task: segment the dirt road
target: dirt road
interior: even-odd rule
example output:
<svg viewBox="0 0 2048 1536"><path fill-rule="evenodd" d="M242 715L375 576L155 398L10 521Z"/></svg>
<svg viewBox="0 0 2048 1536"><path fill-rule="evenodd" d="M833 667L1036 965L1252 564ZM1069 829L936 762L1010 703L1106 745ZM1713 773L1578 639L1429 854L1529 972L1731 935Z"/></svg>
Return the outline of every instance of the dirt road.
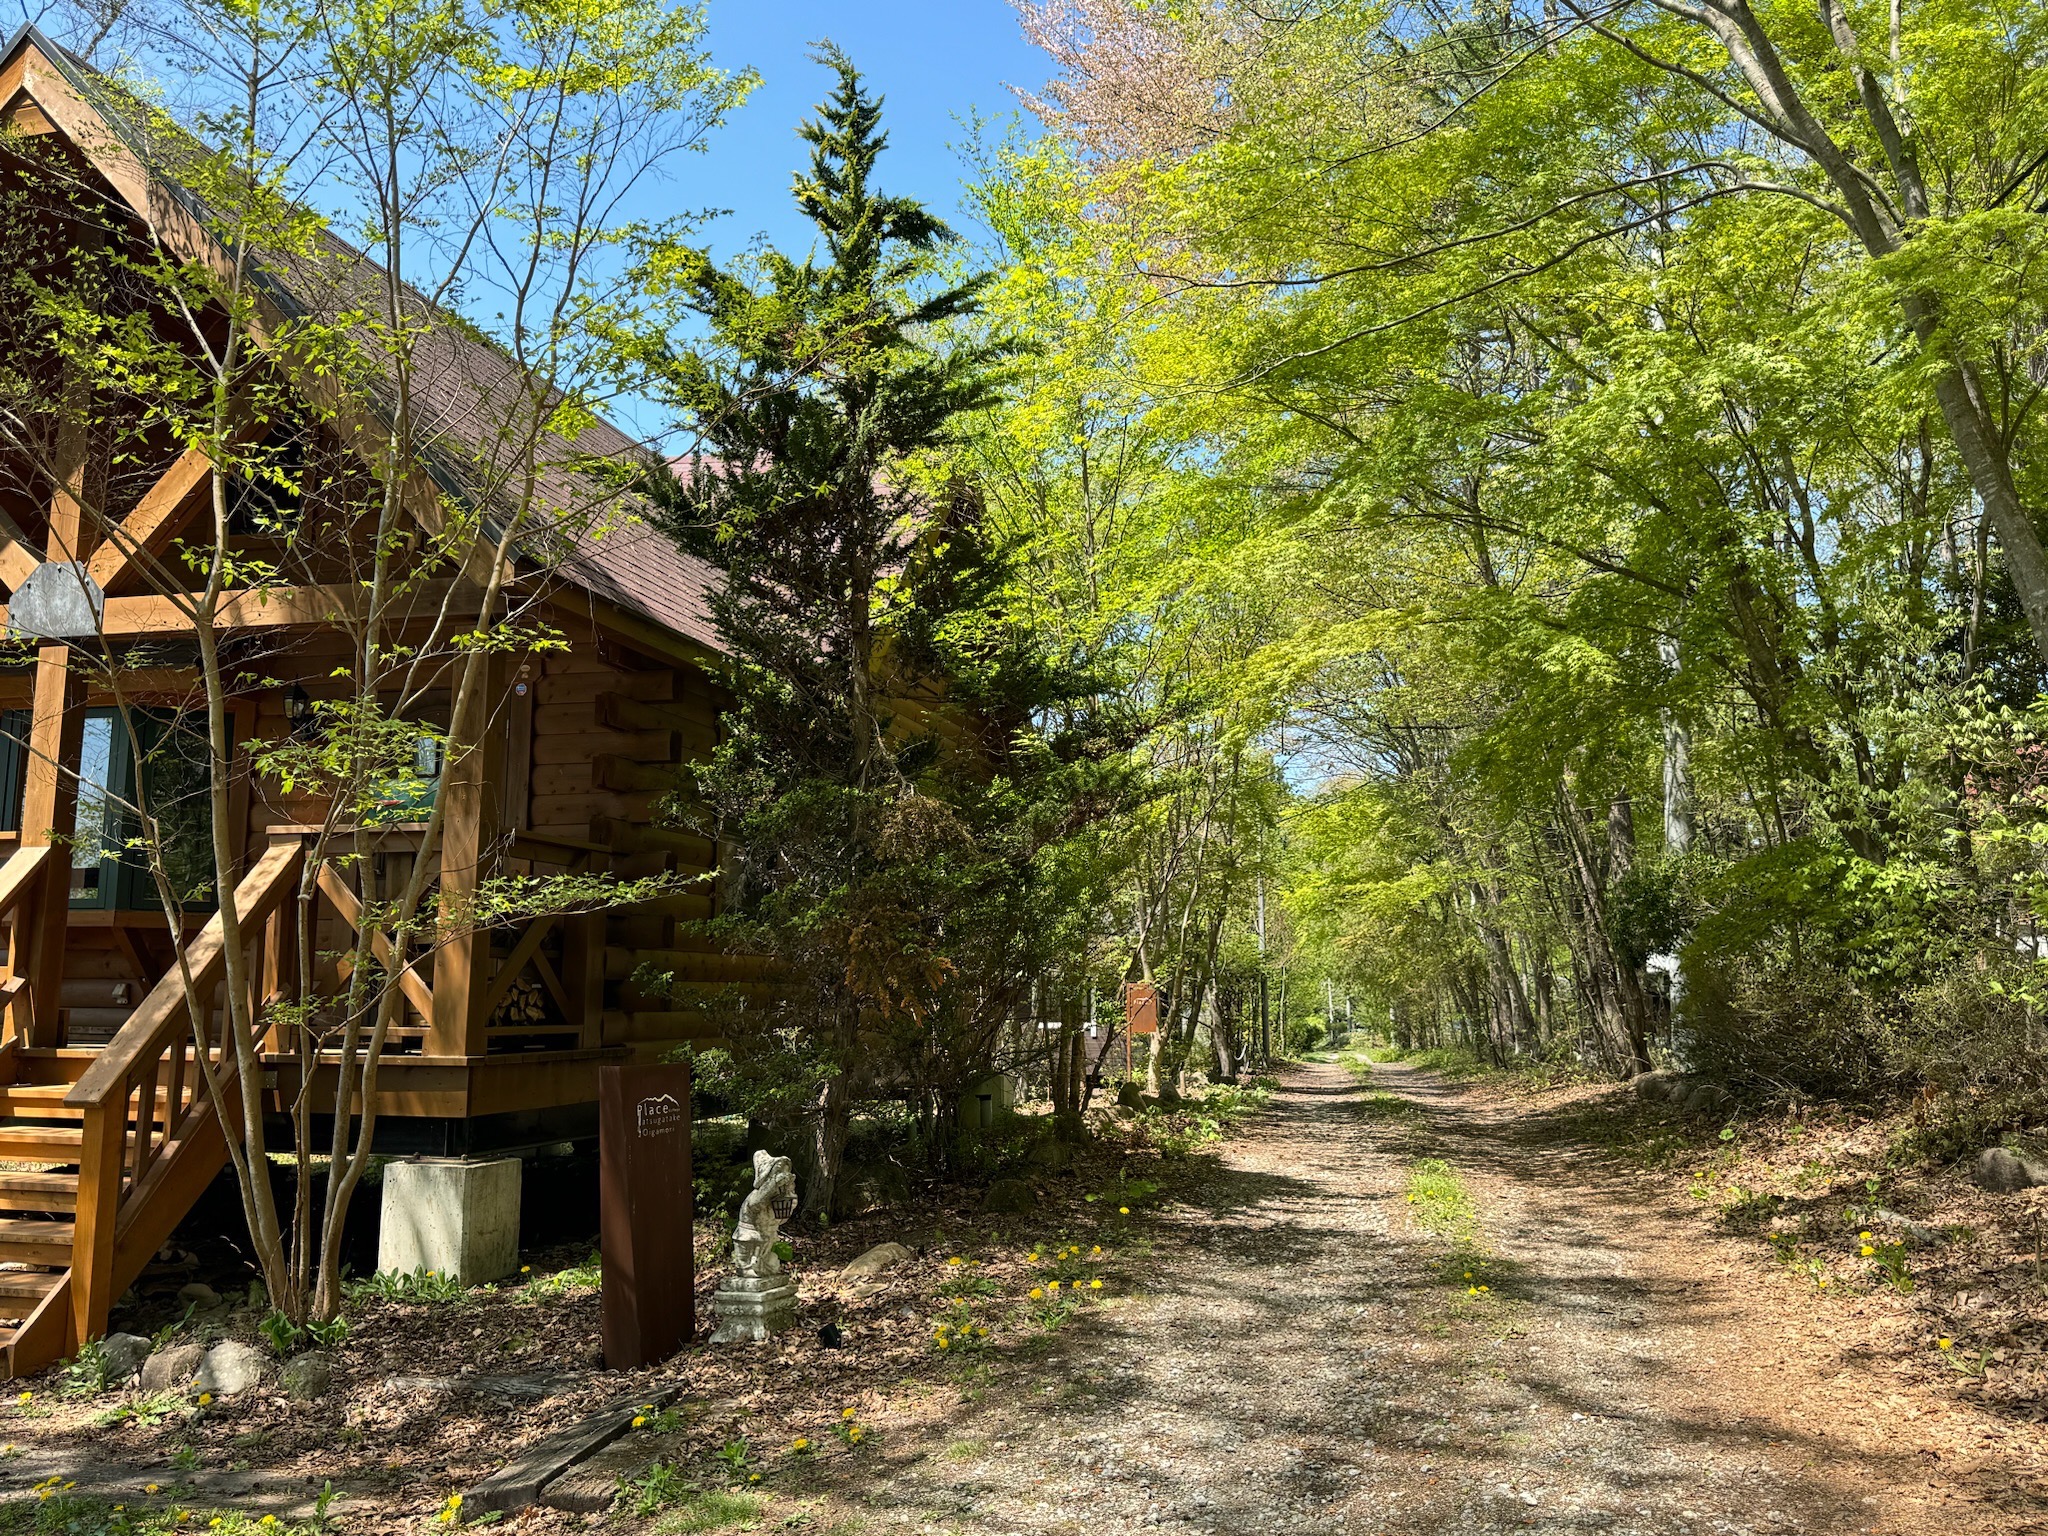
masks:
<svg viewBox="0 0 2048 1536"><path fill-rule="evenodd" d="M986 1532L1374 1533L1572 1531L1664 1533L1954 1533L2048 1530L1990 1459L1956 1462L1952 1439L1922 1434L1946 1410L1845 1357L1824 1332L1788 1325L1786 1307L1806 1303L1705 1233L1700 1219L1615 1162L1564 1143L1490 1091L1388 1066L1364 1086L1335 1064L1292 1072L1269 1110L1226 1148L1216 1177L1159 1218L1142 1294L1066 1330L1022 1403L1000 1386L950 1417L937 1444L864 1487L841 1485L834 1502L864 1504L867 1528ZM1424 1230L1407 1195L1416 1160L1446 1161L1470 1193L1475 1219L1468 1248Z"/></svg>

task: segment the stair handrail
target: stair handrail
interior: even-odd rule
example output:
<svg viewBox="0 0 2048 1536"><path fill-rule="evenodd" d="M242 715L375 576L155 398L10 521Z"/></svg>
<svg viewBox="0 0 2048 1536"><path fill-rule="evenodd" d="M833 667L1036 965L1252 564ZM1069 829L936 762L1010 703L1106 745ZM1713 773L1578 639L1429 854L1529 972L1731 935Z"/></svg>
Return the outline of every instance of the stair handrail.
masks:
<svg viewBox="0 0 2048 1536"><path fill-rule="evenodd" d="M66 1094L65 1104L82 1112L70 1279L70 1345L75 1348L105 1332L115 1290L116 1240L128 1211L123 1198L146 1190L145 1179L160 1171L170 1143L182 1144L216 1118L206 1090L185 1074L185 1030L191 1021L185 976L198 996L210 999L225 968L224 912L216 912L186 949L182 966L174 964ZM295 886L306 850L297 840L273 843L228 898L240 921L243 944L261 940L264 924ZM162 1138L155 1137L160 1072L170 1056ZM131 1095L137 1097L132 1137L129 1128ZM131 1175L124 1190L124 1167Z"/></svg>
<svg viewBox="0 0 2048 1536"><path fill-rule="evenodd" d="M224 916L217 911L187 948L184 968L174 964L66 1094L65 1103L75 1108L107 1103L130 1085L137 1069L161 1055L184 1022L188 1005L182 970L189 970L194 987L203 992L213 984L224 967ZM232 894L245 943L257 936L259 928L296 880L304 853L303 843L281 841L269 847Z"/></svg>

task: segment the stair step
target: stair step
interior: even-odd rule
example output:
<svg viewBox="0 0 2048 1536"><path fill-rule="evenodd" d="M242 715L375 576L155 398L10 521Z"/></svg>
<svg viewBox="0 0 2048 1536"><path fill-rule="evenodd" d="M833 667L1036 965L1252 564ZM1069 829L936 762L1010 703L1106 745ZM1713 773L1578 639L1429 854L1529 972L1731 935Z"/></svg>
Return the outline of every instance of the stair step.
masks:
<svg viewBox="0 0 2048 1536"><path fill-rule="evenodd" d="M64 1278L61 1272L46 1270L0 1270L0 1300L38 1302ZM4 1309L0 1309L0 1315L4 1315Z"/></svg>
<svg viewBox="0 0 2048 1536"><path fill-rule="evenodd" d="M49 1265L68 1265L74 1229L70 1221L18 1219L0 1219L0 1260Z"/></svg>
<svg viewBox="0 0 2048 1536"><path fill-rule="evenodd" d="M78 1176L74 1173L29 1173L0 1171L0 1210L45 1211L74 1211L76 1206ZM4 1286L0 1286L0 1295L6 1294Z"/></svg>
<svg viewBox="0 0 2048 1536"><path fill-rule="evenodd" d="M17 1084L0 1085L0 1115L23 1119L79 1120L82 1112L65 1104L64 1100L73 1085L69 1083ZM168 1086L160 1084L156 1091L157 1120L161 1120L168 1096Z"/></svg>
<svg viewBox="0 0 2048 1536"><path fill-rule="evenodd" d="M79 1125L35 1124L0 1125L0 1160L52 1163L77 1163L83 1138Z"/></svg>

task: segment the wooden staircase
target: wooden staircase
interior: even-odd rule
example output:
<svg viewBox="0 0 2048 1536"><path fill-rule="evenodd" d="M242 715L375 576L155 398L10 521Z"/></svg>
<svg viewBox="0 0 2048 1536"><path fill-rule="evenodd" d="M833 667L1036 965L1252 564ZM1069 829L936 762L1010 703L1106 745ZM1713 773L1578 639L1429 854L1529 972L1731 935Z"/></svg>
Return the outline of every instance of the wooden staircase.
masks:
<svg viewBox="0 0 2048 1536"><path fill-rule="evenodd" d="M216 999L195 1028L177 967L146 996L110 1042L99 1048L38 1047L35 1021L25 1016L30 978L17 974L0 985L10 1027L0 1050L0 1217L0 1320L0 1366L10 1378L39 1370L105 1333L112 1304L135 1280L227 1160L226 1144L201 1072L200 1052L226 1083L233 1083L232 1060L217 1020L224 969L222 918L216 914L187 947L184 960L200 995ZM292 891L304 859L302 844L274 844L233 893L249 952L252 1002L261 1007L277 979L262 962L267 920ZM31 911L40 880L69 877L68 863L44 847L18 850L0 868L0 918ZM11 955L33 954L17 927Z"/></svg>

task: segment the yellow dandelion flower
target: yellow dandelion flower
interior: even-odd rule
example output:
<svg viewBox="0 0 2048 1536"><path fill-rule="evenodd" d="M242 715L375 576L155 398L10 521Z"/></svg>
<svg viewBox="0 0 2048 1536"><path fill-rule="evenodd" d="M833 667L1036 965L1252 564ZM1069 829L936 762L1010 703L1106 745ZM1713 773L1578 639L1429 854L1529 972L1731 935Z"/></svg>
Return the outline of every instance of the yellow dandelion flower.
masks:
<svg viewBox="0 0 2048 1536"><path fill-rule="evenodd" d="M965 1260L960 1256L955 1255L948 1258L947 1263L951 1266L962 1266Z"/></svg>
<svg viewBox="0 0 2048 1536"><path fill-rule="evenodd" d="M757 1472L749 1475L749 1484L761 1482L761 1475Z"/></svg>
<svg viewBox="0 0 2048 1536"><path fill-rule="evenodd" d="M937 1340L937 1347L942 1350L950 1348L950 1340L942 1337Z"/></svg>
<svg viewBox="0 0 2048 1536"><path fill-rule="evenodd" d="M642 1427L648 1422L644 1415L636 1415L632 1421L632 1427L636 1429Z"/></svg>
<svg viewBox="0 0 2048 1536"><path fill-rule="evenodd" d="M857 1425L848 1430L848 1443L858 1444L864 1435L863 1428Z"/></svg>
<svg viewBox="0 0 2048 1536"><path fill-rule="evenodd" d="M32 1401L34 1395L32 1391L23 1390L17 1397L17 1402L21 1404L26 1404Z"/></svg>
<svg viewBox="0 0 2048 1536"><path fill-rule="evenodd" d="M197 1400L199 1406L204 1407L209 1406L214 1400L213 1394L209 1392L201 1392Z"/></svg>
<svg viewBox="0 0 2048 1536"><path fill-rule="evenodd" d="M1865 1230L1858 1233L1859 1240L1865 1242L1870 1242L1872 1239L1872 1232Z"/></svg>
<svg viewBox="0 0 2048 1536"><path fill-rule="evenodd" d="M1131 1210L1126 1206L1119 1207L1119 1213L1123 1215L1129 1215Z"/></svg>
<svg viewBox="0 0 2048 1536"><path fill-rule="evenodd" d="M1051 1293L1056 1293L1060 1290L1061 1282L1055 1279L1050 1282L1048 1288Z"/></svg>
<svg viewBox="0 0 2048 1536"><path fill-rule="evenodd" d="M811 1443L808 1438L799 1436L792 1442L792 1449L797 1452L803 1452L810 1449Z"/></svg>
<svg viewBox="0 0 2048 1536"><path fill-rule="evenodd" d="M146 1485L146 1491L148 1494L155 1495L160 1491L160 1485L154 1483Z"/></svg>
<svg viewBox="0 0 2048 1536"><path fill-rule="evenodd" d="M1875 1249L1867 1243L1861 1246L1860 1251L1860 1255L1864 1257L1869 1257L1874 1256Z"/></svg>
<svg viewBox="0 0 2048 1536"><path fill-rule="evenodd" d="M1942 1337L1937 1340L1937 1348L1943 1351L1949 1351L1953 1349L1954 1342L1952 1338L1948 1337Z"/></svg>
<svg viewBox="0 0 2048 1536"><path fill-rule="evenodd" d="M1091 1251L1091 1256L1099 1256L1102 1252L1100 1245L1095 1245Z"/></svg>
<svg viewBox="0 0 2048 1536"><path fill-rule="evenodd" d="M1090 1281L1090 1288L1096 1290L1102 1289L1102 1281L1098 1278Z"/></svg>
<svg viewBox="0 0 2048 1536"><path fill-rule="evenodd" d="M522 1265L520 1272L522 1274L531 1274L532 1265Z"/></svg>
<svg viewBox="0 0 2048 1536"><path fill-rule="evenodd" d="M1043 1299L1044 1295L1042 1288L1034 1287L1029 1291L1029 1298L1033 1300L1038 1300Z"/></svg>
<svg viewBox="0 0 2048 1536"><path fill-rule="evenodd" d="M843 1409L842 1416L842 1420L852 1420L856 1415L855 1407L849 1406Z"/></svg>

